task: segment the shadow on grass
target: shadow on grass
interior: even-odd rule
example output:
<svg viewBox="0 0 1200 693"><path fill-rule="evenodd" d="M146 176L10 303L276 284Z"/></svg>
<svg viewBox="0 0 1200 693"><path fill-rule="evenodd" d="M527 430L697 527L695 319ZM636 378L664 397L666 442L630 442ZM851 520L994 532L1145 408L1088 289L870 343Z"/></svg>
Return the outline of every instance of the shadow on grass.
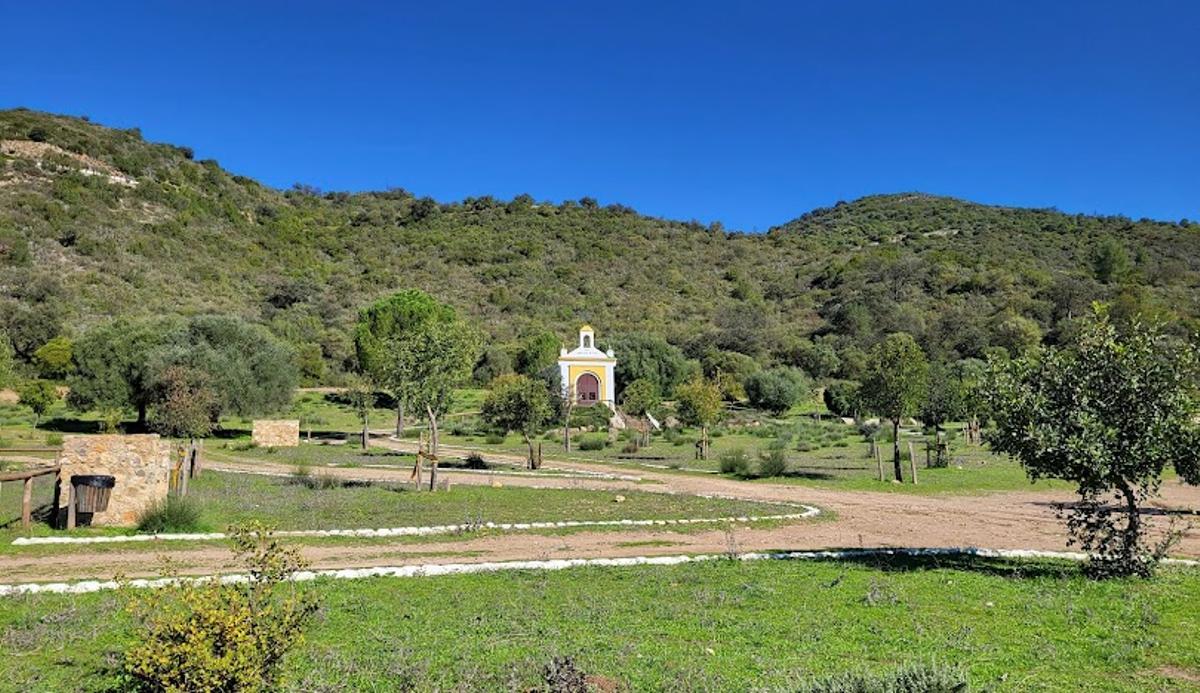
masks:
<svg viewBox="0 0 1200 693"><path fill-rule="evenodd" d="M778 476L785 478L790 478L812 480L833 480L841 478L837 475L813 469L791 469Z"/></svg>
<svg viewBox="0 0 1200 693"><path fill-rule="evenodd" d="M97 421L88 421L72 418L55 417L39 423L37 430L40 430L63 433L99 433L102 427L102 423Z"/></svg>
<svg viewBox="0 0 1200 693"><path fill-rule="evenodd" d="M1190 508L1178 508L1144 507L1140 509L1140 515L1151 517L1193 517L1200 516L1200 509ZM1076 502L1033 501L1033 505L1050 508L1056 511L1071 511L1082 504ZM1125 514L1126 510L1123 506L1116 504L1112 504L1105 506L1115 514Z"/></svg>
<svg viewBox="0 0 1200 693"><path fill-rule="evenodd" d="M1016 559L951 553L932 555L878 554L855 548L833 549L829 550L852 552L847 556L829 559L829 562L849 563L885 572L911 572L933 570L951 570L977 573L1015 579L1071 579L1081 576L1079 564L1064 560L1040 559Z"/></svg>

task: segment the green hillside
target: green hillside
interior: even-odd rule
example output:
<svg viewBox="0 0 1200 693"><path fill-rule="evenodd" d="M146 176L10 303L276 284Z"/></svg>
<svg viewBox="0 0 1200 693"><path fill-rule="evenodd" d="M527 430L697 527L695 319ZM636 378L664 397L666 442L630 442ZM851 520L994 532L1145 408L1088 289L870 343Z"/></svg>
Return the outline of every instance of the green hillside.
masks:
<svg viewBox="0 0 1200 693"><path fill-rule="evenodd" d="M608 336L637 330L662 335L694 356L711 347L746 353L759 361L809 364L814 337L847 362L882 334L911 331L931 353L946 358L981 356L991 346L1018 350L1036 340L1056 340L1094 299L1114 301L1119 313L1155 312L1187 331L1200 315L1200 225L997 207L920 194L874 196L813 211L759 235L730 232L720 227L646 217L621 206L600 207L591 200L553 204L523 196L507 201L484 197L444 204L400 190L354 194L272 189L222 169L216 161L195 161L186 147L145 142L136 130L115 130L73 118L13 109L0 114L0 323L22 359L56 335L72 336L114 316L223 311L261 322L311 355L319 352L330 370L310 378L335 378L352 356L348 329L358 308L373 298L406 287L419 287L458 307L503 343L533 329L549 329L566 338L583 319Z"/></svg>

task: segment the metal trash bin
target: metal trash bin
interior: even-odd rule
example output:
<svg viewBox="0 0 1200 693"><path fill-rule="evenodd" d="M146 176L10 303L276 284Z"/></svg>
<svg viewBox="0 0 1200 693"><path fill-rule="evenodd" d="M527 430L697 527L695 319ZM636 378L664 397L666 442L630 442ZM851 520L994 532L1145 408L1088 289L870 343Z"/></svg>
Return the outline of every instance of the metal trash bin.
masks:
<svg viewBox="0 0 1200 693"><path fill-rule="evenodd" d="M72 475L70 481L73 489L76 513L91 513L102 512L106 510L115 482L115 477L110 475Z"/></svg>

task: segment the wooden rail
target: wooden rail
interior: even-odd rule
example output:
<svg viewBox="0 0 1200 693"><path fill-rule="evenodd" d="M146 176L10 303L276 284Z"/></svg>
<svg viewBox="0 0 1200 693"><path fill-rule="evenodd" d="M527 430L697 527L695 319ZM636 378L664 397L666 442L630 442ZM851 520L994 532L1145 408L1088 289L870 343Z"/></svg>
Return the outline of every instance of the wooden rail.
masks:
<svg viewBox="0 0 1200 693"><path fill-rule="evenodd" d="M33 479L47 475L57 475L60 470L58 466L0 473L0 482L22 480L23 484L22 517L22 529L29 529L31 525L31 504Z"/></svg>

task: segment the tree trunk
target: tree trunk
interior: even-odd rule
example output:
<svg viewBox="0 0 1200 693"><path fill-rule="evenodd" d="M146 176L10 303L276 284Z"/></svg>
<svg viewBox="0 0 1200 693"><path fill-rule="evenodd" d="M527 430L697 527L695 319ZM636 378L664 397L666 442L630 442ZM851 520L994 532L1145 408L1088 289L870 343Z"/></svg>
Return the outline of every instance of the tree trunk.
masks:
<svg viewBox="0 0 1200 693"><path fill-rule="evenodd" d="M1128 516L1127 523L1123 536L1123 552L1126 560L1133 561L1137 560L1137 552L1140 541L1141 527L1140 514L1135 493L1127 484L1121 483L1119 487L1126 504Z"/></svg>
<svg viewBox="0 0 1200 693"><path fill-rule="evenodd" d="M524 442L525 442L528 448L528 469L532 470L537 469L535 458L535 454L533 442L528 434L523 432L522 434Z"/></svg>
<svg viewBox="0 0 1200 693"><path fill-rule="evenodd" d="M364 409L362 412L362 423L361 444L362 450L367 450L369 447L369 409Z"/></svg>
<svg viewBox="0 0 1200 693"><path fill-rule="evenodd" d="M709 453L708 430L707 426L702 426L701 435L701 459L706 461L709 457Z"/></svg>
<svg viewBox="0 0 1200 693"><path fill-rule="evenodd" d="M395 434L397 438L402 438L404 433L404 409L402 401L397 394L396 415L396 425Z"/></svg>
<svg viewBox="0 0 1200 693"><path fill-rule="evenodd" d="M147 425L147 406L145 402L140 402L138 405L137 416L137 420L136 424L139 431L145 430Z"/></svg>
<svg viewBox="0 0 1200 693"><path fill-rule="evenodd" d="M901 457L898 433L899 429L899 419L898 417L893 420L893 429L894 469L895 479L902 482L903 480Z"/></svg>
<svg viewBox="0 0 1200 693"><path fill-rule="evenodd" d="M429 421L430 429L429 451L432 455L437 456L439 447L439 438L437 421L437 417L432 408L427 405L426 408L427 416Z"/></svg>

